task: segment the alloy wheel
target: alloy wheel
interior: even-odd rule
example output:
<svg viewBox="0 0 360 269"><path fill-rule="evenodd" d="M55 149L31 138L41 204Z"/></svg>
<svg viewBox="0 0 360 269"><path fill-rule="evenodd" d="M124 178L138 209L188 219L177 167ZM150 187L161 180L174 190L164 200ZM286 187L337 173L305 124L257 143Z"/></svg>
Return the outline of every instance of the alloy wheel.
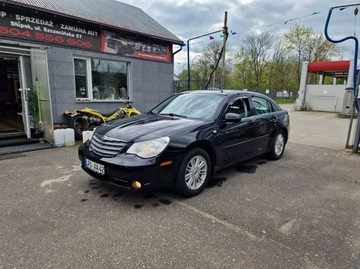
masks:
<svg viewBox="0 0 360 269"><path fill-rule="evenodd" d="M196 190L200 188L204 183L206 179L208 172L208 165L206 160L203 156L199 155L196 155L189 161L186 167L185 174L185 182L188 188L192 190Z"/></svg>

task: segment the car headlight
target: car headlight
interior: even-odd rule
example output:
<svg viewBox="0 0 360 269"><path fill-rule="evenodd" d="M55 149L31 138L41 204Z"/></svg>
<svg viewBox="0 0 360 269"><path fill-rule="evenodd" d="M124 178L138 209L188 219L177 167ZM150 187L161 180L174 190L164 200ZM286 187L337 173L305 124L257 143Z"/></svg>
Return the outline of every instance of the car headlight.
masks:
<svg viewBox="0 0 360 269"><path fill-rule="evenodd" d="M128 154L135 154L140 157L143 158L151 158L156 156L163 152L166 147L169 143L171 138L167 137L163 137L157 139L139 142L134 143L127 151Z"/></svg>

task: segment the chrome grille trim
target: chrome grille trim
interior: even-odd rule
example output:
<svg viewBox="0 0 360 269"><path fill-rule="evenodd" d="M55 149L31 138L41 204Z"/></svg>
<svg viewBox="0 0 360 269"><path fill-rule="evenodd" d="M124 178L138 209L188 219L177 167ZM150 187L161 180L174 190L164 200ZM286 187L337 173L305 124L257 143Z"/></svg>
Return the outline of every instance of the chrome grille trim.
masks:
<svg viewBox="0 0 360 269"><path fill-rule="evenodd" d="M120 140L108 137L100 136L96 134L94 134L90 142L90 147L89 145L90 151L91 151L100 156L107 157L113 157L117 155L123 149L126 144L126 143Z"/></svg>

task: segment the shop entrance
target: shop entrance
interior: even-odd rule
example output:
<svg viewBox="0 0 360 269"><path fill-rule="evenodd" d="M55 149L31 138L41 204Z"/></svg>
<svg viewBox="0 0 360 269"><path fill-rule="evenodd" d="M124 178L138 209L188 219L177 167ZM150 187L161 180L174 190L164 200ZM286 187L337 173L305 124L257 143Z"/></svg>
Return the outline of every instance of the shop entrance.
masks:
<svg viewBox="0 0 360 269"><path fill-rule="evenodd" d="M8 136L20 134L24 134L27 138L31 138L31 129L41 130L43 134L43 138L51 143L53 142L53 129L51 103L46 50L37 49L30 49L0 45L0 134L7 134Z"/></svg>
<svg viewBox="0 0 360 269"><path fill-rule="evenodd" d="M24 132L24 127L22 119L18 113L22 113L22 105L20 89L20 83L19 68L18 63L19 61L18 56L12 55L0 54L0 133L5 133Z"/></svg>

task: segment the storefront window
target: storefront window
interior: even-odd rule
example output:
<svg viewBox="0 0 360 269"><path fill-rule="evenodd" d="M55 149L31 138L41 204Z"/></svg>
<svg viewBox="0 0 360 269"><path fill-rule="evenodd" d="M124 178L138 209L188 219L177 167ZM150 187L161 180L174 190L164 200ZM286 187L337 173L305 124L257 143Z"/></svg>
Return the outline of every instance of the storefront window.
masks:
<svg viewBox="0 0 360 269"><path fill-rule="evenodd" d="M74 59L75 73L76 96L77 100L119 100L124 99L128 96L127 89L127 63L123 62L112 61L97 59Z"/></svg>
<svg viewBox="0 0 360 269"><path fill-rule="evenodd" d="M75 80L76 94L76 98L85 98L85 99L89 98L87 88L88 90L87 83L87 63L86 59L74 59L75 73Z"/></svg>

